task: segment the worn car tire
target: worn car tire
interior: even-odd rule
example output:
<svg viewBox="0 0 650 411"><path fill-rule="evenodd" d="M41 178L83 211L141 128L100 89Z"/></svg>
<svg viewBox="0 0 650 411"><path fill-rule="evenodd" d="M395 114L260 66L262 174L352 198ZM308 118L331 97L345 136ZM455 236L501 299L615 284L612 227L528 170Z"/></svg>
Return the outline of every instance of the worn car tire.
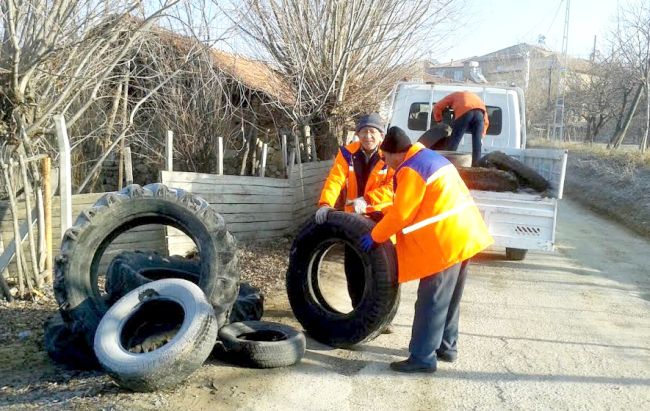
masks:
<svg viewBox="0 0 650 411"><path fill-rule="evenodd" d="M119 192L107 193L90 208L80 213L73 227L67 230L62 241L60 255L56 256L54 291L62 317L71 327L74 333L80 333L86 336L88 343L92 345L94 333L107 306L99 291L98 282L98 267L101 257L108 246L119 234L139 225L150 224L164 224L173 226L185 232L196 244L201 257L201 271L199 285L214 308L219 326L224 324L237 295L239 276L234 238L226 230L223 218L202 198L179 189L171 189L161 184L152 184L145 186L131 185Z"/></svg>
<svg viewBox="0 0 650 411"><path fill-rule="evenodd" d="M399 290L395 250L391 242L385 242L367 253L360 252L360 238L374 227L374 221L355 214L340 212L330 212L326 224L316 224L313 218L305 223L294 241L291 248L286 283L289 301L295 316L307 332L316 340L335 347L346 347L375 338L392 320L395 315L399 301ZM365 278L363 295L360 302L351 312L344 314L330 307L323 297L318 282L319 264L325 250L340 241L357 250L364 269Z"/></svg>
<svg viewBox="0 0 650 411"><path fill-rule="evenodd" d="M303 333L287 325L263 321L246 321L229 324L220 329L219 338L225 349L225 360L239 364L259 368L274 368L292 365L300 361L304 355L306 347L306 340Z"/></svg>
<svg viewBox="0 0 650 411"><path fill-rule="evenodd" d="M87 343L83 335L74 334L68 325L64 322L59 313L57 313L53 316L48 318L44 323L44 347L50 358L57 363L67 368L77 370L89 370L100 369L100 366L92 349Z"/></svg>
<svg viewBox="0 0 650 411"><path fill-rule="evenodd" d="M509 171L515 174L522 186L530 187L539 192L543 192L550 188L550 183L542 176L533 169L516 159L500 151L494 151L487 154L480 159L478 165L481 167L495 167L500 170Z"/></svg>
<svg viewBox="0 0 650 411"><path fill-rule="evenodd" d="M106 291L108 295L107 301L110 306L123 296L134 289L149 282L167 278L182 278L198 285L200 277L200 261L179 256L165 257L156 252L142 251L123 251L114 257L107 269L106 278ZM238 295L229 313L227 323L254 320L259 320L263 314L264 296L260 289L252 286L246 282L240 282Z"/></svg>
<svg viewBox="0 0 650 411"><path fill-rule="evenodd" d="M163 279L140 286L123 297L107 311L99 324L94 340L94 350L99 362L106 371L120 386L135 391L151 391L173 387L187 378L204 363L212 351L218 332L216 319L213 308L197 285L183 279ZM156 331L165 337L162 343L139 353L130 351ZM165 327L161 333L160 324Z"/></svg>

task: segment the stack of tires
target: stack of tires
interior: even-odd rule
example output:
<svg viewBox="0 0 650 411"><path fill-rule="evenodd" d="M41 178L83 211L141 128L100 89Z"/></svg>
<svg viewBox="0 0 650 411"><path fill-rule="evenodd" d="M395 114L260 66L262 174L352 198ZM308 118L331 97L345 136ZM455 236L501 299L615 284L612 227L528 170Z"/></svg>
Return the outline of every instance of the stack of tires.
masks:
<svg viewBox="0 0 650 411"><path fill-rule="evenodd" d="M172 189L160 184L151 184L143 187L132 185L119 192L108 193L81 214L62 240L61 253L56 259L54 288L61 318L50 319L45 325L46 348L53 359L76 368L90 368L98 364L122 386L135 391L150 391L175 386L201 366L211 353L219 335L232 359L255 366L282 366L299 361L305 349L304 335L292 329L259 321L238 322L242 320L259 320L263 312L261 292L247 285L240 286L235 240L226 229L223 218L203 199L180 189ZM113 259L106 273L106 296L100 292L98 266L104 252L113 239L130 228L145 224L169 225L184 231L196 244L200 260L191 260L180 257L164 257L152 252L123 252ZM268 345L269 330L285 337L271 336L273 340L292 341L292 358L259 358L253 346ZM262 328L264 332L256 334L255 328Z"/></svg>

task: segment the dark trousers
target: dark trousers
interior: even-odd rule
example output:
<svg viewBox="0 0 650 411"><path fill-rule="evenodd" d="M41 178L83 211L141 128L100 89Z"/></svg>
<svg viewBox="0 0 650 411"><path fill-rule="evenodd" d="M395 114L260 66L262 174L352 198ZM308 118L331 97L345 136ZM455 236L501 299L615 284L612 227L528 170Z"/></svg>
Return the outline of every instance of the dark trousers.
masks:
<svg viewBox="0 0 650 411"><path fill-rule="evenodd" d="M476 166L481 156L482 136L484 125L483 111L479 109L473 109L464 114L460 117L455 119L452 126L452 133L448 140L447 150L456 151L464 134L469 132L472 136L472 166Z"/></svg>
<svg viewBox="0 0 650 411"><path fill-rule="evenodd" d="M428 366L433 366L437 365L436 351L443 352L455 353L457 349L458 328L460 309L460 302L467 274L468 262L464 261L440 272L420 280L418 289L411 340L409 345L410 357L411 361Z"/></svg>

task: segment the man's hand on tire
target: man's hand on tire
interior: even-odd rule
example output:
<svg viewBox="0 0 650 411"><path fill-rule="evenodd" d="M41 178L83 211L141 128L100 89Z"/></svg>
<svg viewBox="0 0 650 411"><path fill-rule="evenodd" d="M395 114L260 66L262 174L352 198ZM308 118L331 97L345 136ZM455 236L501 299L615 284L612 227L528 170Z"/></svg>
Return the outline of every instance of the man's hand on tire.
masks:
<svg viewBox="0 0 650 411"><path fill-rule="evenodd" d="M365 252L369 252L373 248L377 247L378 244L373 240L371 235L370 233L366 233L361 237L360 242L361 250Z"/></svg>
<svg viewBox="0 0 650 411"><path fill-rule="evenodd" d="M326 206L322 206L316 211L315 216L315 222L318 224L322 224L326 222L328 213L332 210L332 207Z"/></svg>

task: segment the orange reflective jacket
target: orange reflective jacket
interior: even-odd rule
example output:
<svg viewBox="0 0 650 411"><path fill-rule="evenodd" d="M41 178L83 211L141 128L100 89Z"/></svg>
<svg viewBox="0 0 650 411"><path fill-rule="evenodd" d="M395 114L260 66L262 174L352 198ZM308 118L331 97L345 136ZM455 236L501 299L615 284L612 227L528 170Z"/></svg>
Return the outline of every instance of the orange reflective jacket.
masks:
<svg viewBox="0 0 650 411"><path fill-rule="evenodd" d="M456 120L469 111L475 109L479 109L483 111L484 125L483 135L484 137L489 126L489 121L485 104L476 94L464 91L466 92L455 92L448 95L436 103L433 112L433 117L435 121L440 122L443 118L443 111L449 107L453 109Z"/></svg>
<svg viewBox="0 0 650 411"><path fill-rule="evenodd" d="M358 193L358 184L352 157L362 148L360 142L354 142L340 148L332 168L324 184L319 201L319 206L327 205L333 208L344 186L347 190L345 211L354 212L354 206L346 203L361 196L364 197L371 211L380 211L392 203L393 191L393 170L389 170L383 160L378 160L369 174L363 193Z"/></svg>
<svg viewBox="0 0 650 411"><path fill-rule="evenodd" d="M405 160L396 170L394 180L395 193L393 206L386 210L383 218L372 230L372 238L379 243L388 240L391 235L397 234L398 282L403 282L426 277L472 257L494 242L466 186L453 165L443 157L419 143L415 143L408 151Z"/></svg>

